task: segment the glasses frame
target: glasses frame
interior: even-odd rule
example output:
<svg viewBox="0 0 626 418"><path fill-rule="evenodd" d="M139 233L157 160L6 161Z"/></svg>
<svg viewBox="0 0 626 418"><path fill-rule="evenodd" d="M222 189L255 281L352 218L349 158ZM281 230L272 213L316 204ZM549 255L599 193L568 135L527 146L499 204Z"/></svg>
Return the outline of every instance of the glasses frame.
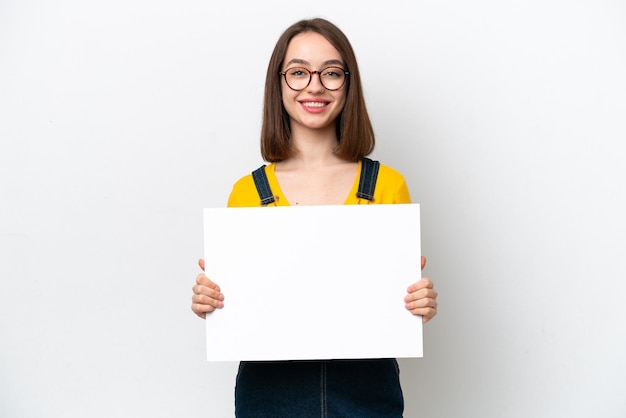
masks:
<svg viewBox="0 0 626 418"><path fill-rule="evenodd" d="M342 68L337 66L330 66L320 70L316 70L312 71L306 68L302 67L293 67L289 68L284 71L280 71L279 75L283 77L287 85L291 90L296 91L301 91L307 88L310 84L314 74L317 74L321 85L328 91L336 91L340 89L344 86L347 79L350 73ZM324 85L324 83L321 78L321 74L325 71L332 68L332 69L337 69L342 70L345 76L342 83L339 87L334 89L330 89ZM304 87L300 89L296 89L291 86L287 80L287 71L291 70L294 69L300 69L305 71L309 73L309 79L307 83Z"/></svg>

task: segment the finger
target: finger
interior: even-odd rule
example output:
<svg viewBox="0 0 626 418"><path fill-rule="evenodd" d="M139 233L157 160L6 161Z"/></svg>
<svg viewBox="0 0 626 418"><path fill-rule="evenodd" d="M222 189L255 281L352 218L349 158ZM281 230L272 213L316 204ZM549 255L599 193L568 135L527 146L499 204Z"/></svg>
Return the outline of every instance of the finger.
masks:
<svg viewBox="0 0 626 418"><path fill-rule="evenodd" d="M426 257L422 256L421 257L421 269L423 270L425 268L427 261Z"/></svg>
<svg viewBox="0 0 626 418"><path fill-rule="evenodd" d="M208 309L213 308L212 310L216 308L221 308L224 306L223 299L223 294L216 298L205 294L195 293L192 297L192 304L196 304L204 306Z"/></svg>
<svg viewBox="0 0 626 418"><path fill-rule="evenodd" d="M432 309L427 312L427 313L422 315L423 324L427 323L437 315L437 311L436 309Z"/></svg>
<svg viewBox="0 0 626 418"><path fill-rule="evenodd" d="M410 310L419 308L430 307L436 308L438 304L436 297L436 295L429 294L424 296L407 295L404 299L405 307Z"/></svg>
<svg viewBox="0 0 626 418"><path fill-rule="evenodd" d="M437 313L438 305L436 300L431 299L429 300L424 299L414 302L408 303L404 306L414 315L422 315L424 324L434 317Z"/></svg>
<svg viewBox="0 0 626 418"><path fill-rule="evenodd" d="M422 299L431 299L436 300L438 293L435 289L423 288L412 292L405 295L404 300L407 303L413 302Z"/></svg>
<svg viewBox="0 0 626 418"><path fill-rule="evenodd" d="M195 293L199 289L194 289L194 293L192 296L192 301L191 308L193 312L201 318L206 319L206 314L222 308L225 306L223 302L224 298L220 293L217 298L207 295L203 293Z"/></svg>
<svg viewBox="0 0 626 418"><path fill-rule="evenodd" d="M195 310L193 303L191 308L194 313L199 317L203 319L206 319L206 313L202 312L199 312Z"/></svg>
<svg viewBox="0 0 626 418"><path fill-rule="evenodd" d="M221 292L219 288L210 287L202 284L197 284L192 287L192 291L194 295L202 295L217 300L222 301L224 300L224 296Z"/></svg>
<svg viewBox="0 0 626 418"><path fill-rule="evenodd" d="M204 319L206 319L206 314L215 311L216 308L212 306L208 305L193 303L192 302L191 308L194 313L198 316Z"/></svg>
<svg viewBox="0 0 626 418"><path fill-rule="evenodd" d="M422 316L422 323L426 323L432 319L433 317L437 315L437 309L433 308L424 308L422 309L417 309L410 312L414 314L414 315L418 315Z"/></svg>
<svg viewBox="0 0 626 418"><path fill-rule="evenodd" d="M200 295L194 294L192 297L192 301L191 308L194 313L201 318L206 319L206 314L214 311L217 309L223 308L223 302L210 298L204 295Z"/></svg>
<svg viewBox="0 0 626 418"><path fill-rule="evenodd" d="M219 286L214 282L209 279L205 274L201 273L196 278L196 284L201 286L205 286L215 290L219 292L221 291Z"/></svg>
<svg viewBox="0 0 626 418"><path fill-rule="evenodd" d="M204 271L205 271L205 266L204 259L199 259L198 262L199 267Z"/></svg>
<svg viewBox="0 0 626 418"><path fill-rule="evenodd" d="M437 313L438 305L436 299L426 298L427 299L422 299L405 304L406 309L413 315L418 315L422 316L422 321L424 324L431 320Z"/></svg>
<svg viewBox="0 0 626 418"><path fill-rule="evenodd" d="M424 288L428 288L430 289L434 288L434 284L430 279L426 278L423 278L418 281L414 283L407 288L407 293L411 293Z"/></svg>

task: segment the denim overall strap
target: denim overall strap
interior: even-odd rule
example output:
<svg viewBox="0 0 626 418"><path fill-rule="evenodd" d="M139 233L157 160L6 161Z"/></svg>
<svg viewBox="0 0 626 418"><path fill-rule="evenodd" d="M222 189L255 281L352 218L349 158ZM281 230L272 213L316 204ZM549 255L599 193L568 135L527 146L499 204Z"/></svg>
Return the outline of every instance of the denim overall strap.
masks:
<svg viewBox="0 0 626 418"><path fill-rule="evenodd" d="M356 193L357 198L362 198L370 201L374 201L374 193L380 164L378 161L374 161L368 158L363 158L358 190L357 195Z"/></svg>
<svg viewBox="0 0 626 418"><path fill-rule="evenodd" d="M258 192L260 199L261 207L277 201L271 190L267 176L265 170L265 164L252 172L253 179Z"/></svg>

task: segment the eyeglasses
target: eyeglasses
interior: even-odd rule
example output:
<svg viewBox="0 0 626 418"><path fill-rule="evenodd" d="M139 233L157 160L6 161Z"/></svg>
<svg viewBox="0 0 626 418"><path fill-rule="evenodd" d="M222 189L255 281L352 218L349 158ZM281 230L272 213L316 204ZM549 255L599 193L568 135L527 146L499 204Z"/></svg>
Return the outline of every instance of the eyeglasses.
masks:
<svg viewBox="0 0 626 418"><path fill-rule="evenodd" d="M311 71L305 68L297 67L287 69L283 72L278 73L283 76L289 88L295 91L300 91L304 89L310 84L313 74L318 74L320 82L325 89L332 91L340 89L344 84L349 72L337 67L328 67L320 71Z"/></svg>

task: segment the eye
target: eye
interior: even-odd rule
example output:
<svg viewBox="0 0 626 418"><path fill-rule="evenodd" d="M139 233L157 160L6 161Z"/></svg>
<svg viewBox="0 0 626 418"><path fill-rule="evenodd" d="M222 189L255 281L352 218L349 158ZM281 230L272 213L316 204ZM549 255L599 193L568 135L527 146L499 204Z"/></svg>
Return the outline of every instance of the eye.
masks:
<svg viewBox="0 0 626 418"><path fill-rule="evenodd" d="M285 72L287 72L288 76L298 78L303 77L307 77L309 76L309 72L305 69L301 68L291 68L293 69L289 69Z"/></svg>
<svg viewBox="0 0 626 418"><path fill-rule="evenodd" d="M323 71L323 75L324 77L333 78L342 78L344 73L343 70L339 68L331 67L332 68L328 68Z"/></svg>

